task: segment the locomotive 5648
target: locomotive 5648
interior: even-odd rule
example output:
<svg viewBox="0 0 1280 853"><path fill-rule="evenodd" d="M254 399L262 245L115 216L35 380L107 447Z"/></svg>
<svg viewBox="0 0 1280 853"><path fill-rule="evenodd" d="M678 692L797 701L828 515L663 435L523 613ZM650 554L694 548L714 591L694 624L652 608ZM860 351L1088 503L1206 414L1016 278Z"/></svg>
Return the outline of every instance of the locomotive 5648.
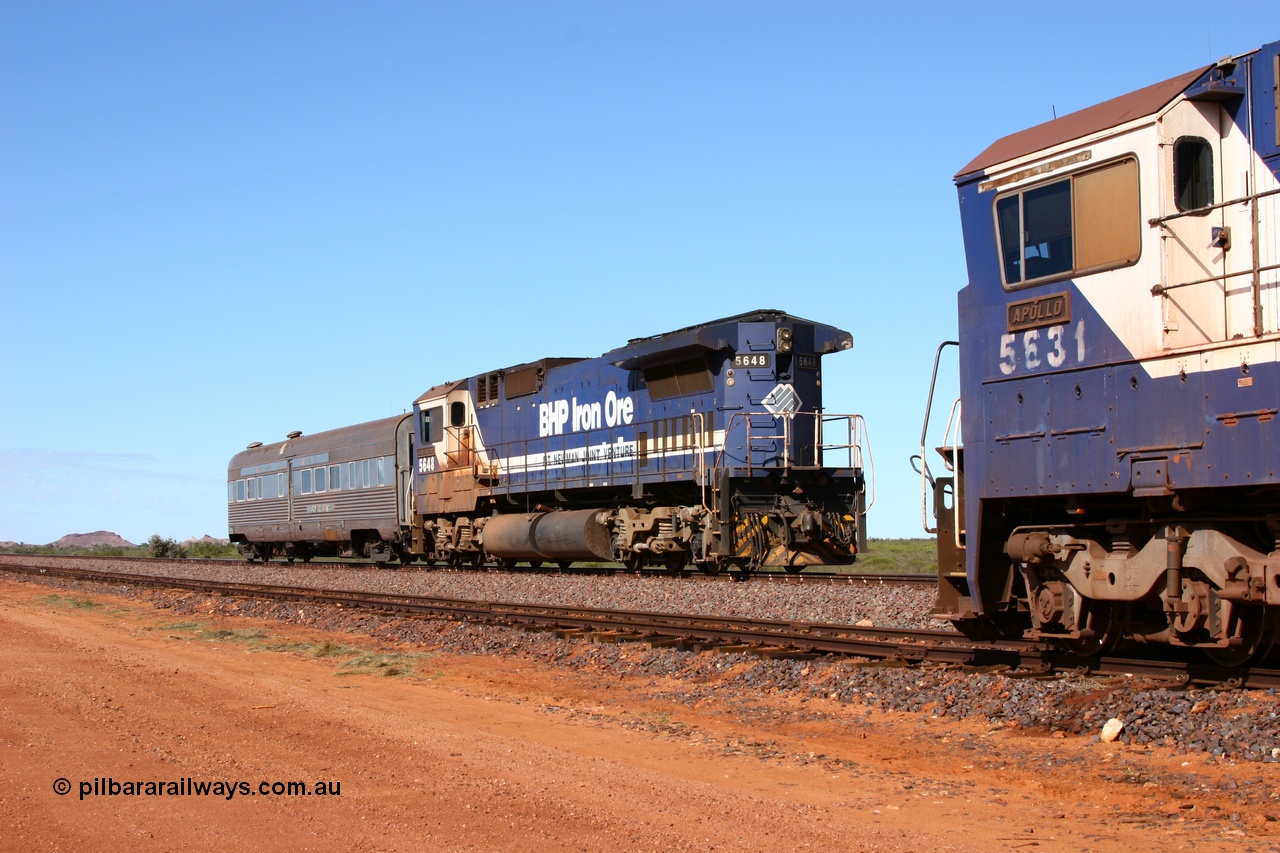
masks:
<svg viewBox="0 0 1280 853"><path fill-rule="evenodd" d="M955 475L935 481L941 586L936 610L971 635L1019 635L1058 640L1087 652L1099 652L1121 637L1204 649L1223 664L1240 664L1270 648L1280 600L1280 296L1280 126L1279 41L999 140L959 172L958 187L970 281L959 296L962 442L948 437L942 454Z"/></svg>
<svg viewBox="0 0 1280 853"><path fill-rule="evenodd" d="M822 408L822 357L851 348L852 337L844 330L764 309L640 340L591 359L547 358L435 386L414 401L410 427L394 418L361 427L382 437L365 454L385 461L354 489L387 493L381 520L356 519L340 499L355 475L342 480L344 466L331 464L351 443L351 428L247 450L230 464L231 538L249 558L349 554L451 563L619 561L634 569L653 563L675 570L692 563L705 570L850 563L857 554L865 514L864 425L859 416L827 414ZM255 503L273 500L276 519L264 524ZM264 474L276 477L268 493L252 482ZM318 445L334 445L326 458Z"/></svg>

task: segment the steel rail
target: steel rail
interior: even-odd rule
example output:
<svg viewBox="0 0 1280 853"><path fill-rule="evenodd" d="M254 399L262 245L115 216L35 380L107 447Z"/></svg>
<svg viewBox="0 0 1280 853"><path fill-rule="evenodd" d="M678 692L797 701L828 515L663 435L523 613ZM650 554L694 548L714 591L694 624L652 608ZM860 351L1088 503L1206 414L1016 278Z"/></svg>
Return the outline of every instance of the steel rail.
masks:
<svg viewBox="0 0 1280 853"><path fill-rule="evenodd" d="M661 577L673 577L669 572L659 567L635 572L619 565L592 566L564 569L549 564L537 568L507 569L491 564L452 567L417 564L398 566L369 561L315 561L305 564L276 561L268 563L248 563L240 559L165 558L126 556L70 555L29 555L34 558L59 561L119 561L142 565L173 565L250 568L261 567L305 571L312 569L368 570L381 569L403 572L462 572L507 573L515 575L547 574L590 575L633 575ZM857 573L808 571L795 573L783 571L761 570L749 574L746 582L794 584L814 583L881 584L936 584L936 573ZM738 581L737 573L710 575L694 570L684 570L678 577L694 581ZM27 555L0 554L0 566L14 562L20 563Z"/></svg>
<svg viewBox="0 0 1280 853"><path fill-rule="evenodd" d="M1143 661L1118 657L1084 658L1065 651L1023 641L1004 641L995 645L971 643L953 632L895 629L720 616L706 616L468 600L140 575L84 569L25 566L3 563L0 572L80 580L111 585L133 585L417 615L629 637L653 641L672 640L706 645L751 648L764 656L842 655L913 664L939 664L971 669L1000 669L1010 675L1056 677L1062 673L1132 675L1163 681L1174 687L1196 684L1253 688L1280 687L1280 670L1231 669L1182 661Z"/></svg>

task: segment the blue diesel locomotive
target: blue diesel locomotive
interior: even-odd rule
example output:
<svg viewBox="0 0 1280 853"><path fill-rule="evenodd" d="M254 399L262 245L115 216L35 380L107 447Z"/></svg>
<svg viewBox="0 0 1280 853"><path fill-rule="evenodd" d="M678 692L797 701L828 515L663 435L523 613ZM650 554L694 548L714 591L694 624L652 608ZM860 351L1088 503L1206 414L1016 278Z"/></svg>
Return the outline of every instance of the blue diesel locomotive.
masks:
<svg viewBox="0 0 1280 853"><path fill-rule="evenodd" d="M926 489L931 484L939 551L938 613L972 636L1049 638L1086 653L1099 653L1119 639L1201 648L1222 665L1242 664L1270 649L1280 606L1280 132L1280 41L998 140L956 175L969 281L959 295L960 404L954 438L950 427L941 452L951 475L935 479L922 465Z"/></svg>
<svg viewBox="0 0 1280 853"><path fill-rule="evenodd" d="M859 416L827 414L822 407L822 358L853 346L848 332L776 311L761 310L646 338L590 359L548 358L437 386L416 399L415 504L419 525L413 551L427 560L529 562L620 561L632 569L655 563L676 571L690 562L707 571L778 566L798 570L811 563L844 564L854 560L866 510L865 428Z"/></svg>
<svg viewBox="0 0 1280 853"><path fill-rule="evenodd" d="M677 571L692 563L707 572L775 566L797 571L810 564L850 564L864 543L869 471L864 463L865 425L860 416L829 414L822 409L822 357L852 348L852 337L842 330L777 311L761 310L631 342L594 359L547 358L435 386L415 400L411 414L244 450L230 461L228 492L231 538L249 559L355 556L455 565L616 561L637 569L653 564Z"/></svg>

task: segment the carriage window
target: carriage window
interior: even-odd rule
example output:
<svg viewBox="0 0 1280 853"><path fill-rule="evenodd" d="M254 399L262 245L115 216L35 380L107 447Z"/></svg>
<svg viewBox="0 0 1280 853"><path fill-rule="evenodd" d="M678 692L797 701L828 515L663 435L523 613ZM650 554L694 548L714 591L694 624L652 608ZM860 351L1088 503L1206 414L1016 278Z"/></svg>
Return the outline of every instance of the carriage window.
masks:
<svg viewBox="0 0 1280 853"><path fill-rule="evenodd" d="M1181 137L1173 144L1175 205L1179 211L1195 210L1213 204L1213 150L1205 139L1194 137Z"/></svg>
<svg viewBox="0 0 1280 853"><path fill-rule="evenodd" d="M304 469L299 472L300 488L300 494L310 494L312 490L312 486L311 469Z"/></svg>
<svg viewBox="0 0 1280 853"><path fill-rule="evenodd" d="M1128 158L1101 168L997 198L995 212L1002 271L1006 286L1080 272L1115 268L1136 262L1140 253L1141 227L1136 159Z"/></svg>
<svg viewBox="0 0 1280 853"><path fill-rule="evenodd" d="M327 468L322 467L314 469L314 492L323 492L327 490Z"/></svg>
<svg viewBox="0 0 1280 853"><path fill-rule="evenodd" d="M338 490L341 488L340 483L340 470L341 466L330 466L328 470L329 490Z"/></svg>
<svg viewBox="0 0 1280 853"><path fill-rule="evenodd" d="M450 407L450 426L455 427L461 427L465 425L466 421L466 407L464 402L453 402Z"/></svg>

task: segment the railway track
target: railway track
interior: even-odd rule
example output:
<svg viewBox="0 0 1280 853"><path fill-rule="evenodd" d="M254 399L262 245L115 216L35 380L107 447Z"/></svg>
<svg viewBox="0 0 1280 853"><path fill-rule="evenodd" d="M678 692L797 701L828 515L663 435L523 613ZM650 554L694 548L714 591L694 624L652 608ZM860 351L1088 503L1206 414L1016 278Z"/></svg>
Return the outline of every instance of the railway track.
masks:
<svg viewBox="0 0 1280 853"><path fill-rule="evenodd" d="M52 577L103 584L186 590L208 594L291 602L560 631L563 635L608 642L634 641L747 651L763 656L788 657L829 654L861 657L898 664L934 664L988 671L994 669L1030 677L1051 677L1061 673L1132 675L1167 680L1173 685L1204 684L1251 688L1280 688L1280 669L1232 669L1178 660L1141 660L1125 657L1086 658L1034 643L1007 640L995 645L971 643L952 632L746 618L470 600L173 577L77 568L27 565L6 560L0 563L0 571L29 576Z"/></svg>
<svg viewBox="0 0 1280 853"><path fill-rule="evenodd" d="M411 564L407 566L370 561L344 560L317 560L304 564L317 568L327 567L347 569L389 570L401 573L429 572L489 573L608 576L615 575L665 577L677 577L695 581L718 582L739 582L744 578L736 573L707 574L696 571L683 570L674 574L662 569L647 569L636 572L618 564L586 565L563 568L550 564L535 567L505 568L496 564L452 567ZM807 571L800 573L761 570L748 575L745 581L778 584L892 584L931 585L937 582L937 575L930 573L880 573ZM127 562L134 565L162 567L175 564L194 566L205 565L223 567L232 564L254 567L282 567L303 568L303 563L281 561L251 563L233 559L219 559L131 557L109 557L113 561ZM45 559L70 562L103 560L101 556L87 555L40 556ZM24 558L18 555L0 554L0 566L10 563L20 563Z"/></svg>

